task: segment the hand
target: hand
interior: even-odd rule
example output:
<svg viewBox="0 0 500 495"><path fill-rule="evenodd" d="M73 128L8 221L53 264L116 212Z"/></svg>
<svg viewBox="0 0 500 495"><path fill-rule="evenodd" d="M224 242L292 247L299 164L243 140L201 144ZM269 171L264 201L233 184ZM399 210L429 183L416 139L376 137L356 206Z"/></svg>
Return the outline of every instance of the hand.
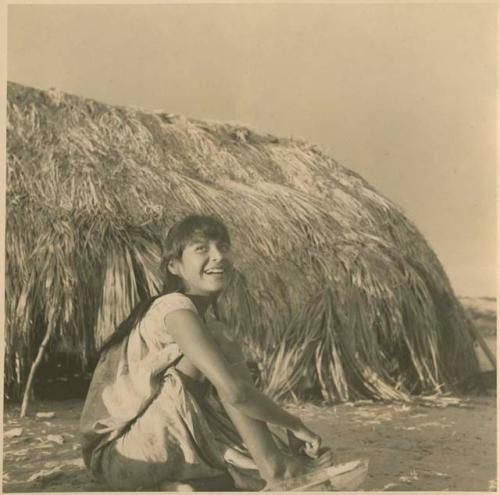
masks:
<svg viewBox="0 0 500 495"><path fill-rule="evenodd" d="M293 430L287 430L290 447L297 453L302 452L306 453L310 457L314 458L318 456L321 445L321 437L305 426L301 420L300 420L297 428Z"/></svg>

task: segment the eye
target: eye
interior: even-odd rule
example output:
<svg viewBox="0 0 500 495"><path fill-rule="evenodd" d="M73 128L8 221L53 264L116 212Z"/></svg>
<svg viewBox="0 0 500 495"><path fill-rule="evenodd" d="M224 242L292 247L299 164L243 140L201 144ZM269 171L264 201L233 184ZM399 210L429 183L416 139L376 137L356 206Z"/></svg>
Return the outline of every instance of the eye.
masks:
<svg viewBox="0 0 500 495"><path fill-rule="evenodd" d="M207 251L208 247L206 244L200 244L196 246L195 249L196 252L203 252Z"/></svg>
<svg viewBox="0 0 500 495"><path fill-rule="evenodd" d="M224 254L229 252L230 250L230 245L226 243L220 243L218 246L219 251Z"/></svg>

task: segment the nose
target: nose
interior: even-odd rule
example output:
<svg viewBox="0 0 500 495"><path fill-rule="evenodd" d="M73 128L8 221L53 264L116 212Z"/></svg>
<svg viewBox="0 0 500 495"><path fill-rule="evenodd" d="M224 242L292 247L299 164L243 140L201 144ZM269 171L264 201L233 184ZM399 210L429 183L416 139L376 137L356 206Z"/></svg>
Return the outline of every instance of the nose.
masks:
<svg viewBox="0 0 500 495"><path fill-rule="evenodd" d="M220 261L224 259L224 254L215 243L210 246L210 248L209 255L211 260L214 261Z"/></svg>

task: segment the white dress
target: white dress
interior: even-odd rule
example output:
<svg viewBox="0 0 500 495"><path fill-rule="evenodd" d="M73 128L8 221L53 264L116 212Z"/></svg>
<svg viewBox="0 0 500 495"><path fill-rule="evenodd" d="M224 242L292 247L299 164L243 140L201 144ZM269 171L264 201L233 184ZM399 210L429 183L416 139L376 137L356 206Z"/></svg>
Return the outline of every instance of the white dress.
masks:
<svg viewBox="0 0 500 495"><path fill-rule="evenodd" d="M154 489L167 481L180 482L215 477L229 473L238 489L251 489L265 485L256 469L247 469L254 464L237 431L226 413L214 388L209 382L197 382L175 369L175 364L183 355L166 328L165 315L178 309L187 309L197 313L196 307L188 297L177 292L158 297L126 338L103 353L94 373L81 417L82 444L84 460L95 476L116 490Z"/></svg>

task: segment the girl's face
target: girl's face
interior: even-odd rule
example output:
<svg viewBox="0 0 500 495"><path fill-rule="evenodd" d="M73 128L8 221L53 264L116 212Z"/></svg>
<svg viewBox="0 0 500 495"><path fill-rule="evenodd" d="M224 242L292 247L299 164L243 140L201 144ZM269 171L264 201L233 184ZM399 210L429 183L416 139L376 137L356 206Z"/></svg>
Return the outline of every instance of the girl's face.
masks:
<svg viewBox="0 0 500 495"><path fill-rule="evenodd" d="M230 251L230 246L223 241L206 239L201 238L190 241L184 249L181 258L171 260L169 264L169 270L183 281L185 292L189 294L207 296L215 295L223 289L229 277L229 272L232 266Z"/></svg>

